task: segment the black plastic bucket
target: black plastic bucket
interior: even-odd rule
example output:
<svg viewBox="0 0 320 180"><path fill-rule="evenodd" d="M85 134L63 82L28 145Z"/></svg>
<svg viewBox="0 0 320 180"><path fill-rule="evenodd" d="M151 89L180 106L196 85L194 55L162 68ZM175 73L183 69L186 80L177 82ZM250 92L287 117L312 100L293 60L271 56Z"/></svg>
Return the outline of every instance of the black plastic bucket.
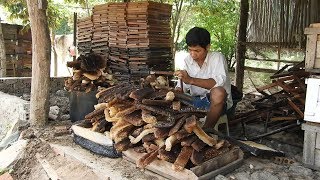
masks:
<svg viewBox="0 0 320 180"><path fill-rule="evenodd" d="M88 93L82 92L77 92L79 91L75 92L71 92L70 95L70 118L72 122L83 120L85 116L86 115L94 110L94 104L95 106L98 102L95 96L97 92L96 91L92 91Z"/></svg>

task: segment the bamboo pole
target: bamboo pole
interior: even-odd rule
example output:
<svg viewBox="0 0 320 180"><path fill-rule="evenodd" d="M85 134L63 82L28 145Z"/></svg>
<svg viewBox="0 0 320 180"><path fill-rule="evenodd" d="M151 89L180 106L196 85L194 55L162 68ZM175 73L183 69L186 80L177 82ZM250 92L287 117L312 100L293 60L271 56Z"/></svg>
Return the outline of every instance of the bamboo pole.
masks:
<svg viewBox="0 0 320 180"><path fill-rule="evenodd" d="M3 34L1 22L1 17L0 19L0 77L6 77L6 57L5 46Z"/></svg>
<svg viewBox="0 0 320 180"><path fill-rule="evenodd" d="M237 55L236 60L237 64L236 69L236 78L235 76L236 82L236 86L238 89L241 93L243 88L244 72L245 56L246 46L241 44L241 42L246 42L247 28L248 19L249 9L249 4L248 0L241 0L240 3L240 18L239 31L237 47Z"/></svg>
<svg viewBox="0 0 320 180"><path fill-rule="evenodd" d="M286 8L286 12L284 13L286 13L285 20L284 35L284 42L288 43L288 34L289 30L288 32L289 28L289 16L290 14L289 9L290 11L289 6L290 3L289 0L286 0L285 3Z"/></svg>
<svg viewBox="0 0 320 180"><path fill-rule="evenodd" d="M75 48L74 51L77 52L76 50L77 48L76 49L77 45L76 39L77 29L77 14L78 13L74 12L73 21L74 25L73 23L73 30L74 28L73 33L73 45L74 47L72 48ZM77 57L76 52L73 57L73 61L77 60L76 59L76 55Z"/></svg>

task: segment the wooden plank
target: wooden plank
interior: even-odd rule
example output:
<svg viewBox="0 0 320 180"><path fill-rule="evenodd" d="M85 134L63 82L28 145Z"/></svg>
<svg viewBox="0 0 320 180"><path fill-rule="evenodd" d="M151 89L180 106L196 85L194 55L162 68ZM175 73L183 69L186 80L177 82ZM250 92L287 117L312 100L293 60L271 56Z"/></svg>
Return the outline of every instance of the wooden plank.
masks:
<svg viewBox="0 0 320 180"><path fill-rule="evenodd" d="M289 117L286 116L282 117L274 117L270 118L270 121L288 121L289 119L289 121L293 120L297 120L299 118L295 117Z"/></svg>
<svg viewBox="0 0 320 180"><path fill-rule="evenodd" d="M210 160L207 161L200 166L193 167L189 170L185 169L182 171L174 171L172 168L172 163L167 162L162 160L155 160L145 168L156 173L164 177L171 179L210 179L214 178L217 174L225 174L232 171L241 165L243 161L243 152L239 148L235 148L230 151ZM124 158L131 162L135 163L135 162L144 155L142 153L138 153L131 149L122 153L125 155Z"/></svg>
<svg viewBox="0 0 320 180"><path fill-rule="evenodd" d="M314 69L320 69L320 57L316 58L315 57ZM320 47L320 44L319 45Z"/></svg>
<svg viewBox="0 0 320 180"><path fill-rule="evenodd" d="M320 58L320 40L319 39L320 35L318 35L318 39L316 43L317 44L316 47L316 58Z"/></svg>
<svg viewBox="0 0 320 180"><path fill-rule="evenodd" d="M314 165L316 169L320 169L320 149L315 149L315 164Z"/></svg>
<svg viewBox="0 0 320 180"><path fill-rule="evenodd" d="M320 123L316 123L308 122L307 123L303 123L301 127L302 127L302 130L309 131L313 132L318 133L320 134Z"/></svg>
<svg viewBox="0 0 320 180"><path fill-rule="evenodd" d="M276 81L277 86L278 85L285 91L289 94L293 94L292 93L294 89L291 88L282 81Z"/></svg>
<svg viewBox="0 0 320 180"><path fill-rule="evenodd" d="M312 25L311 23L309 27L312 28L320 28L320 23L312 23Z"/></svg>
<svg viewBox="0 0 320 180"><path fill-rule="evenodd" d="M37 160L41 165L45 171L49 178L49 179L53 180L57 180L61 179L58 175L57 173L52 167L46 159L43 159L41 158L39 153L37 153L36 156Z"/></svg>
<svg viewBox="0 0 320 180"><path fill-rule="evenodd" d="M4 40L16 40L18 35L17 32L18 34L18 25L6 24L2 24L2 31Z"/></svg>
<svg viewBox="0 0 320 180"><path fill-rule="evenodd" d="M216 176L220 174L223 175L225 175L233 171L238 168L242 164L244 160L241 158L242 159L238 159L235 161L230 163L225 166L214 171L208 173L199 177L199 180L204 180L211 179Z"/></svg>
<svg viewBox="0 0 320 180"><path fill-rule="evenodd" d="M310 165L314 165L315 161L315 156L314 152L315 148L315 143L316 133L314 132L309 131L305 131L304 141L303 154L303 163Z"/></svg>
<svg viewBox="0 0 320 180"><path fill-rule="evenodd" d="M286 60L280 59L281 60L277 59L268 59L254 58L246 57L246 60L260 61L265 62L263 61L276 62L291 63L296 64L301 62L299 61Z"/></svg>
<svg viewBox="0 0 320 180"><path fill-rule="evenodd" d="M305 28L304 34L311 35L313 35L320 34L320 28Z"/></svg>
<svg viewBox="0 0 320 180"><path fill-rule="evenodd" d="M297 105L293 102L292 101L291 99L287 98L288 102L288 103L300 117L300 118L304 118L304 114Z"/></svg>
<svg viewBox="0 0 320 180"><path fill-rule="evenodd" d="M187 169L185 169L182 171L174 171L172 168L172 163L166 162L168 161L159 160L155 159L151 164L147 165L146 169L147 169L160 175L167 178L172 179L181 180L179 179L187 180L198 179L196 175L191 171ZM144 155L144 153L138 153L133 150L134 149L130 149L121 153L123 153L124 154L123 158L129 161L134 163Z"/></svg>
<svg viewBox="0 0 320 180"><path fill-rule="evenodd" d="M92 131L89 129L74 125L71 128L75 134L82 137L92 141L101 145L110 146L114 145L113 144L112 140L105 135L104 134Z"/></svg>
<svg viewBox="0 0 320 180"><path fill-rule="evenodd" d="M316 49L317 35L315 34L311 34L313 35L309 35L307 36L306 53L305 64L305 68L306 70L310 69L314 69L315 60L316 56L315 57L316 53Z"/></svg>
<svg viewBox="0 0 320 180"><path fill-rule="evenodd" d="M245 65L244 69L249 71L258 72L273 73L277 72L277 70L272 69L258 68L246 66Z"/></svg>
<svg viewBox="0 0 320 180"><path fill-rule="evenodd" d="M319 149L320 151L320 133L317 133L316 140L316 149Z"/></svg>
<svg viewBox="0 0 320 180"><path fill-rule="evenodd" d="M260 92L266 89L273 88L271 87L277 86L277 83L275 82L273 83L271 83L267 85L257 88L257 91Z"/></svg>
<svg viewBox="0 0 320 180"><path fill-rule="evenodd" d="M232 150L222 154L201 164L200 166L197 166L190 169L193 173L199 177L203 175L218 169L232 162L238 160L236 159L241 159L243 154L240 153L239 148L235 148L237 149L232 149Z"/></svg>

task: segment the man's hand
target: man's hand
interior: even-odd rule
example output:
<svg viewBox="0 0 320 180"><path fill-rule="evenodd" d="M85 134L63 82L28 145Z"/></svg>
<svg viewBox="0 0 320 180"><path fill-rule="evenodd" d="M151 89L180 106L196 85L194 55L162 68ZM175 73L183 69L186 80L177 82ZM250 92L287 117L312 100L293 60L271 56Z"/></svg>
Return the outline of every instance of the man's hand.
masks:
<svg viewBox="0 0 320 180"><path fill-rule="evenodd" d="M189 76L190 75L186 72L188 71L182 70L178 70L174 72L174 75L178 77L180 79L185 83L188 84L192 84L193 78Z"/></svg>

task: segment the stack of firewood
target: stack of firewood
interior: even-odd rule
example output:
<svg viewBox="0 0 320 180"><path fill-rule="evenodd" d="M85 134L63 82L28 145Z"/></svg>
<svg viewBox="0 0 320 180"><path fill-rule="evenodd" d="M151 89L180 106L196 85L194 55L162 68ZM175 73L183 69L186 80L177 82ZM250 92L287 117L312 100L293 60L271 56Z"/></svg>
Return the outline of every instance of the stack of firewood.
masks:
<svg viewBox="0 0 320 180"><path fill-rule="evenodd" d="M119 80L136 80L146 75L148 70L170 70L172 63L172 46L170 22L172 6L168 4L159 3L148 1L143 2L110 3L93 6L92 18L79 19L77 24L78 28L77 39L78 37L78 50L83 53L87 53L91 51L108 58L108 66L112 71L115 77Z"/></svg>
<svg viewBox="0 0 320 180"><path fill-rule="evenodd" d="M127 3L109 3L108 6L108 15L107 20L108 18L109 32L109 46L110 50L109 55L109 59L108 64L110 68L114 73L119 72L129 75L129 70L127 67L127 48L126 50L127 34L128 28L126 20L126 9ZM119 79L122 79L117 76L115 76Z"/></svg>
<svg viewBox="0 0 320 180"><path fill-rule="evenodd" d="M73 69L73 76L65 80L65 88L69 91L76 91L89 92L97 89L99 86L104 87L108 87L114 85L113 75L109 74L106 65L106 60L101 56L94 53L89 53L91 54L84 55L80 55L76 60L76 61L67 62L67 66Z"/></svg>
<svg viewBox="0 0 320 180"><path fill-rule="evenodd" d="M89 54L92 47L92 44L91 39L92 41L93 26L91 17L85 17L87 18L79 19L77 21L77 35L78 49L80 54Z"/></svg>
<svg viewBox="0 0 320 180"><path fill-rule="evenodd" d="M217 136L208 134L201 128L201 124L198 120L206 114L205 110L193 108L190 103L190 96L175 91L168 86L168 81L163 77L148 76L139 86L129 83L119 84L109 88L101 89L96 95L99 103L95 107L96 109L85 117L85 122L81 125L92 128L95 131L108 133L111 139L114 141L116 150L121 152L132 148L137 152L146 154L136 162L138 167L143 168L157 158L173 163L174 170L182 170L186 167L190 167L202 164L204 162L221 154L229 151L234 147L224 140L219 140Z"/></svg>
<svg viewBox="0 0 320 180"><path fill-rule="evenodd" d="M292 67L288 65L285 66L276 73L269 77L272 79L272 83L265 85L261 87L256 87L256 90L260 93L262 97L250 103L255 107L255 110L250 111L245 113L241 113L237 114L235 119L229 123L230 125L235 124L240 122L244 125L247 125L251 123L260 123L265 125L265 136L291 128L295 125L297 121L302 121L304 117L304 113L306 90L305 79L315 73L306 72L304 68L304 61ZM246 126L242 126L244 127L244 135L247 136L245 129ZM256 137L252 137L251 139L255 139ZM263 136L263 134L257 137Z"/></svg>
<svg viewBox="0 0 320 180"><path fill-rule="evenodd" d="M98 5L94 6L92 16L93 28L92 47L92 51L94 52L105 56L108 57L109 47L108 49L109 27L107 20L108 13L107 4L100 4L102 5Z"/></svg>
<svg viewBox="0 0 320 180"><path fill-rule="evenodd" d="M167 69L170 64L172 59L171 48L172 41L171 40L171 33L170 22L172 6L168 4L157 3L149 1L141 2L128 3L127 8L127 16L128 32L127 36L128 60L128 66L132 74L139 73L145 69L151 67L155 70L163 70Z"/></svg>

